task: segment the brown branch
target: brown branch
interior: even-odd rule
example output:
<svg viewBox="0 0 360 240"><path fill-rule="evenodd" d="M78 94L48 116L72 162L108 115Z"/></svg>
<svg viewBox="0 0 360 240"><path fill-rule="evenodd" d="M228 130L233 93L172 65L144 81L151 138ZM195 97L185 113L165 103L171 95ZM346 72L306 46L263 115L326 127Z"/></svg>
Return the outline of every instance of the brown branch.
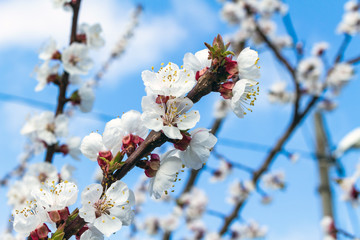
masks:
<svg viewBox="0 0 360 240"><path fill-rule="evenodd" d="M151 131L150 133L141 145L137 148L135 152L131 154L127 160L126 160L124 165L114 174L113 178L108 179L107 184L110 184L115 181L123 178L136 164L140 159L147 155L156 148L160 146L169 140L162 132ZM202 97L208 94L212 91L216 89L217 85L219 84L217 80L217 74L212 72L213 71L208 70L198 81L195 87L188 93L187 97L194 103L198 102ZM103 181L103 185L106 184Z"/></svg>
<svg viewBox="0 0 360 240"><path fill-rule="evenodd" d="M59 92L56 110L55 114L56 116L63 113L65 105L67 102L66 93L69 82L69 74L65 70L59 85ZM74 3L69 4L72 6L73 11L73 15L71 28L70 41L70 45L74 42L76 41L76 37L78 21L81 0L78 0ZM56 146L52 145L47 147L46 157L45 158L45 162L52 163L54 154L55 154L55 150Z"/></svg>
<svg viewBox="0 0 360 240"><path fill-rule="evenodd" d="M277 58L286 68L290 74L293 80L295 87L295 102L294 107L295 105L294 112L294 119L299 113L299 106L301 94L300 84L297 80L296 74L296 70L295 68L291 66L290 62L282 55L280 51L271 41L262 30L258 24L256 22L256 31L262 38L267 45L272 51Z"/></svg>

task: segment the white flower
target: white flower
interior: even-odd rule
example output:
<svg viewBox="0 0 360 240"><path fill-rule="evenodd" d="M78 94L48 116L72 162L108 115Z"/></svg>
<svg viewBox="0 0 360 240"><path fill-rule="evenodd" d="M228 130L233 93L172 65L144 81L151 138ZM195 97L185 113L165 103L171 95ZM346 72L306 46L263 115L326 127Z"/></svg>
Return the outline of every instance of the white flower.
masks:
<svg viewBox="0 0 360 240"><path fill-rule="evenodd" d="M258 87L256 91L252 88L258 84L256 81L247 79L240 79L240 80L236 82L235 86L233 87L232 92L233 95L230 101L230 106L233 111L239 118L243 118L246 114L245 110L252 111L249 107L254 106L254 102L256 99L256 95L257 97L259 89Z"/></svg>
<svg viewBox="0 0 360 240"><path fill-rule="evenodd" d="M261 68L256 65L259 59L258 57L258 53L256 51L252 50L248 47L241 51L237 59L237 60L239 71L240 78L250 79L252 80L260 78L260 69Z"/></svg>
<svg viewBox="0 0 360 240"><path fill-rule="evenodd" d="M337 157L340 157L351 148L360 148L360 128L356 128L343 137L337 146L337 147L334 153Z"/></svg>
<svg viewBox="0 0 360 240"><path fill-rule="evenodd" d="M104 235L98 230L94 227L90 225L88 230L87 230L80 236L80 240L102 240L104 239Z"/></svg>
<svg viewBox="0 0 360 240"><path fill-rule="evenodd" d="M279 171L279 172L265 174L262 178L266 187L276 190L277 189L283 189L285 186L285 174L283 171Z"/></svg>
<svg viewBox="0 0 360 240"><path fill-rule="evenodd" d="M14 218L13 227L15 231L26 236L27 236L39 226L45 222L49 220L47 213L44 209L33 202L29 202L27 205L20 208L14 210L13 212Z"/></svg>
<svg viewBox="0 0 360 240"><path fill-rule="evenodd" d="M76 42L71 44L68 48L63 51L62 56L62 60L63 66L66 72L67 72L71 75L76 74L82 75L86 75L91 68L92 68L93 64L92 60L88 57L88 49L84 44L76 43Z"/></svg>
<svg viewBox="0 0 360 240"><path fill-rule="evenodd" d="M45 61L40 67L35 69L36 75L36 79L38 82L37 86L35 87L35 91L38 91L36 92L43 90L46 85L48 84L49 80L49 79L53 74L53 76L57 76L59 67L59 65L55 65L50 67L48 61Z"/></svg>
<svg viewBox="0 0 360 240"><path fill-rule="evenodd" d="M250 193L255 189L254 185L252 181L247 181L243 182L236 180L230 185L229 191L230 193L230 197L228 198L228 202L232 204L237 204L237 203L247 199Z"/></svg>
<svg viewBox="0 0 360 240"><path fill-rule="evenodd" d="M297 78L299 82L303 83L306 88L307 92L314 95L319 95L321 92L322 88L322 84L320 81L321 74L323 73L323 64L320 58L316 57L311 57L300 61L300 62L297 69Z"/></svg>
<svg viewBox="0 0 360 240"><path fill-rule="evenodd" d="M103 138L100 134L96 133L90 133L89 135L84 137L81 143L80 149L83 155L93 161L96 161L99 153L100 152L109 150L104 146L103 142Z"/></svg>
<svg viewBox="0 0 360 240"><path fill-rule="evenodd" d="M231 228L233 235L237 236L238 238L251 239L264 238L267 233L267 227L262 226L261 228L255 221L250 221L249 223L245 224L241 224L235 223Z"/></svg>
<svg viewBox="0 0 360 240"><path fill-rule="evenodd" d="M185 205L186 209L185 214L188 220L192 220L196 219L201 218L206 209L208 202L208 197L204 191L200 189L193 187L190 192L185 193L180 197L179 202Z"/></svg>
<svg viewBox="0 0 360 240"><path fill-rule="evenodd" d="M359 5L357 1L355 0L350 0L346 2L344 6L344 10L347 11L357 11L359 9Z"/></svg>
<svg viewBox="0 0 360 240"><path fill-rule="evenodd" d="M47 211L61 210L67 207L73 205L77 201L78 190L77 185L71 182L65 181L55 185L55 183L49 184L44 184L39 188L33 190L32 193L33 196L36 200L37 205L43 207Z"/></svg>
<svg viewBox="0 0 360 240"><path fill-rule="evenodd" d="M210 68L211 64L211 59L208 59L209 55L209 51L208 49L204 49L200 51L199 51L194 54L190 53L186 53L183 60L184 64L184 68L190 70L194 71L196 73L199 71L209 68Z"/></svg>
<svg viewBox="0 0 360 240"><path fill-rule="evenodd" d="M152 178L151 179L149 185L149 190L150 196L155 197L153 198L157 199L161 198L162 193L165 192L166 195L168 189L172 187L174 183L177 179L177 175L180 170L182 166L182 163L180 159L171 151L169 151L161 156L160 159L161 160L159 168L156 173L156 175Z"/></svg>
<svg viewBox="0 0 360 240"><path fill-rule="evenodd" d="M212 178L211 176L210 182L217 182L222 181L231 173L232 169L232 165L229 163L223 160L221 160L219 166L215 172L214 171Z"/></svg>
<svg viewBox="0 0 360 240"><path fill-rule="evenodd" d="M29 119L22 129L20 133L27 136L31 139L35 139L37 138L43 140L46 144L51 145L55 144L57 141L57 137L63 137L67 136L68 132L68 118L63 114L59 114L56 118L52 112L47 111L40 114L41 115L36 115Z"/></svg>
<svg viewBox="0 0 360 240"><path fill-rule="evenodd" d="M162 96L166 96L179 97L183 96L193 88L196 83L194 72L187 69L181 69L175 64L170 62L167 66L161 68L157 73L147 70L142 72L142 79L146 88L147 95L153 94Z"/></svg>
<svg viewBox="0 0 360 240"><path fill-rule="evenodd" d="M68 150L68 154L74 159L76 160L80 160L79 156L81 153L80 149L81 139L80 137L71 137L66 140L66 145Z"/></svg>
<svg viewBox="0 0 360 240"><path fill-rule="evenodd" d="M360 29L360 13L357 11L348 11L346 12L345 12L342 18L342 20L339 24L337 30L338 33L345 33L353 35L359 33Z"/></svg>
<svg viewBox="0 0 360 240"><path fill-rule="evenodd" d="M221 15L223 19L227 21L228 23L233 24L239 23L246 15L246 11L244 7L245 5L243 1L239 1L235 2L225 2L221 11Z"/></svg>
<svg viewBox="0 0 360 240"><path fill-rule="evenodd" d="M31 164L28 168L28 170L25 176L29 176L34 177L40 182L42 183L47 181L51 183L52 181L57 182L58 180L58 172L55 166L49 163L45 162L39 162L41 163L37 163Z"/></svg>
<svg viewBox="0 0 360 240"><path fill-rule="evenodd" d="M354 75L354 70L353 66L347 63L339 63L334 66L328 77L327 82L329 86L334 88L335 94L338 94L342 87L348 83Z"/></svg>
<svg viewBox="0 0 360 240"><path fill-rule="evenodd" d="M36 178L32 176L25 176L20 180L16 181L13 185L10 186L7 194L8 202L8 204L16 208L20 206L25 204L27 200L33 200L33 198L31 195L31 191L35 188L39 187L40 185L40 181Z"/></svg>
<svg viewBox="0 0 360 240"><path fill-rule="evenodd" d="M217 101L216 101L214 105L214 112L213 114L216 119L221 119L225 118L230 109L230 100L225 99L221 99Z"/></svg>
<svg viewBox="0 0 360 240"><path fill-rule="evenodd" d="M327 42L321 42L314 44L314 45L312 49L312 51L311 51L313 56L321 56L328 48L329 50L329 43Z"/></svg>
<svg viewBox="0 0 360 240"><path fill-rule="evenodd" d="M57 45L56 41L52 38L51 38L41 47L39 55L39 58L45 61L51 60L56 52L58 51L57 49Z"/></svg>
<svg viewBox="0 0 360 240"><path fill-rule="evenodd" d="M70 0L52 0L54 7L58 8L62 7L66 4L72 1Z"/></svg>
<svg viewBox="0 0 360 240"><path fill-rule="evenodd" d="M190 142L188 146L185 151L178 151L180 157L184 163L186 167L192 168L196 170L200 169L210 156L210 150L213 148L217 141L217 138L207 129L203 128L199 128L190 132L191 138Z"/></svg>
<svg viewBox="0 0 360 240"><path fill-rule="evenodd" d="M106 124L105 129L103 134L104 144L110 149L114 152L121 151L123 145L123 141L125 137L136 136L142 138L140 139L145 139L147 135L148 131L141 119L141 113L135 110L131 110L123 114L121 118L117 118L110 121Z"/></svg>
<svg viewBox="0 0 360 240"><path fill-rule="evenodd" d="M133 192L129 190L126 184L120 181L115 181L106 191L104 195L102 195L103 189L100 184L91 184L82 192L81 197L82 208L80 209L79 214L85 221L92 224L107 237L121 229L123 225L128 225L132 222L134 215L133 211L131 209L135 202Z"/></svg>
<svg viewBox="0 0 360 240"><path fill-rule="evenodd" d="M358 164L354 173L352 176L341 179L337 181L343 192L341 198L343 201L347 201L351 202L354 207L357 207L359 203L359 192L356 188L355 185L357 180L360 176L360 164Z"/></svg>
<svg viewBox="0 0 360 240"><path fill-rule="evenodd" d="M78 93L80 98L80 102L79 107L82 112L86 113L91 111L92 110L95 98L95 95L93 89L85 84L78 90Z"/></svg>
<svg viewBox="0 0 360 240"><path fill-rule="evenodd" d="M282 81L278 82L275 82L275 83L271 85L268 95L269 101L272 103L277 103L275 102L282 103L288 103L293 101L294 95L290 92L286 91L286 86L287 86L286 82Z"/></svg>
<svg viewBox="0 0 360 240"><path fill-rule="evenodd" d="M147 217L145 220L144 225L143 227L147 234L151 236L154 235L155 235L159 232L160 228L160 222L158 218L156 217Z"/></svg>
<svg viewBox="0 0 360 240"><path fill-rule="evenodd" d="M96 49L101 47L104 46L105 42L103 38L101 36L102 29L100 24L96 24L89 26L91 25L86 24L82 24L80 27L80 32L86 35L86 45L89 47L94 48Z"/></svg>
<svg viewBox="0 0 360 240"><path fill-rule="evenodd" d="M165 232L169 232L173 231L177 229L179 225L179 217L173 214L170 215L166 217L161 218L160 222L160 226L163 230Z"/></svg>
<svg viewBox="0 0 360 240"><path fill-rule="evenodd" d="M157 104L154 96L147 96L142 98L142 105L143 113L141 117L146 127L155 131L159 131L162 130L164 134L168 137L172 139L183 139L180 130L187 130L193 128L200 119L200 114L196 111L193 110L188 113L185 113L193 106L193 102L187 97L176 98L168 100L164 103Z"/></svg>

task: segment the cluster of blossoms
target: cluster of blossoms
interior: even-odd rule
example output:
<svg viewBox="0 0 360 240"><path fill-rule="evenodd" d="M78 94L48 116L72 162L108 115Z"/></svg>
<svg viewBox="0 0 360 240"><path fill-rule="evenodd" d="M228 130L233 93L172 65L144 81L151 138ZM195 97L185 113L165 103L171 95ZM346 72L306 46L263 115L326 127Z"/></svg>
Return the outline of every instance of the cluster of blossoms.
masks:
<svg viewBox="0 0 360 240"><path fill-rule="evenodd" d="M246 200L253 190L254 192L255 187L252 181L247 181L243 182L236 180L230 185L229 191L230 195L229 199L228 197L228 202L235 205L239 202Z"/></svg>
<svg viewBox="0 0 360 240"><path fill-rule="evenodd" d="M353 0L349 0L351 1L346 2L344 6L345 13L343 15L342 20L339 24L337 29L338 33L342 33L354 35L360 32L360 20L359 5L358 1Z"/></svg>
<svg viewBox="0 0 360 240"><path fill-rule="evenodd" d="M264 184L267 188L276 190L279 189L284 189L286 185L285 184L285 172L281 171L279 171L277 172L265 174L262 178Z"/></svg>
<svg viewBox="0 0 360 240"><path fill-rule="evenodd" d="M93 66L93 62L89 57L89 50L94 49L98 49L104 45L104 41L101 35L102 29L99 24L90 25L86 24L81 24L78 29L78 32L76 36L77 41L73 42L69 47L61 51L60 51L56 42L54 39L49 39L47 43L42 48L39 55L39 58L44 61L40 67L36 68L36 80L39 82L35 89L37 91L43 90L46 85L52 83L60 86L66 81L72 85L80 85L79 89L74 91L67 100L75 106L78 106L82 112L90 112L92 109L95 97L94 92L91 86L91 81L83 82L80 76L87 75ZM64 74L59 74L60 67L64 70Z"/></svg>
<svg viewBox="0 0 360 240"><path fill-rule="evenodd" d="M267 232L268 231L266 226L259 226L257 222L253 221L251 221L245 224L234 224L232 228L231 229L231 239L233 240L250 239L254 239L263 238L266 236Z"/></svg>
<svg viewBox="0 0 360 240"><path fill-rule="evenodd" d="M35 115L29 118L21 130L21 133L29 138L35 150L35 153L39 153L45 150L49 146L55 146L56 152L60 152L65 155L69 154L73 158L77 160L79 159L80 152L79 149L81 138L77 137L71 137L67 138L64 144L59 145L59 138L63 138L68 136L68 125L69 121L68 117L64 114L60 114L56 116L53 112L46 111L41 113L42 114Z"/></svg>
<svg viewBox="0 0 360 240"><path fill-rule="evenodd" d="M304 59L298 64L296 74L297 72L297 80L303 86L302 92L313 95L318 96L322 93L325 88L329 88L332 92L333 96L338 95L340 91L354 76L354 70L352 65L344 62L340 63L336 63L332 69L328 73L326 77L324 82L320 80L325 75L323 59L322 57L326 51L328 47L327 43L322 42L314 45L312 52L312 56Z"/></svg>
<svg viewBox="0 0 360 240"><path fill-rule="evenodd" d="M255 44L263 44L263 38L258 33L256 29L258 23L258 26L264 33L275 45L279 49L292 46L293 42L291 37L287 35L279 36L276 33L276 23L271 19L275 13L279 13L282 15L286 14L288 10L288 6L281 1L277 0L239 0L235 1L225 1L221 14L224 20L231 24L238 24L240 27L239 31L231 37L233 43L243 42L249 39Z"/></svg>

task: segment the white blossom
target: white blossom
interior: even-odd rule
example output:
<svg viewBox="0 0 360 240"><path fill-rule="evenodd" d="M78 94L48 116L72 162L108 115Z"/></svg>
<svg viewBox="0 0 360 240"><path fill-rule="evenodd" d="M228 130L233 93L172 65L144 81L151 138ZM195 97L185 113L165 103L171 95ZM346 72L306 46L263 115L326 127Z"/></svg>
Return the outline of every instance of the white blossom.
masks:
<svg viewBox="0 0 360 240"><path fill-rule="evenodd" d="M8 204L16 208L25 204L27 202L25 201L33 200L31 193L32 190L40 186L40 181L36 178L32 176L24 176L22 179L17 181L9 187L9 189L7 193Z"/></svg>
<svg viewBox="0 0 360 240"><path fill-rule="evenodd" d="M247 181L243 182L241 181L235 180L230 186L229 190L230 196L228 199L228 202L235 205L237 203L247 199L249 195L255 188L255 187L252 181Z"/></svg>
<svg viewBox="0 0 360 240"><path fill-rule="evenodd" d="M32 193L33 197L36 199L37 205L42 207L48 211L61 210L67 207L72 205L76 203L78 193L78 189L75 183L64 181L55 185L55 183L44 184L39 188L33 190Z"/></svg>
<svg viewBox="0 0 360 240"><path fill-rule="evenodd" d="M79 156L81 153L80 148L81 142L81 138L79 137L71 137L66 140L66 144L68 151L68 153L72 158L76 160L80 160Z"/></svg>
<svg viewBox="0 0 360 240"><path fill-rule="evenodd" d="M87 230L80 236L80 240L102 240L104 239L104 235L101 232L91 225L90 225L88 230Z"/></svg>
<svg viewBox="0 0 360 240"><path fill-rule="evenodd" d="M287 86L286 82L283 81L279 81L272 84L269 90L268 97L270 102L273 103L281 103L283 104L292 102L294 98L294 96L292 92L286 91L286 86Z"/></svg>
<svg viewBox="0 0 360 240"><path fill-rule="evenodd" d="M75 75L79 74L80 75L86 75L89 71L92 68L93 64L92 60L88 57L88 49L84 44L76 43L76 42L71 44L68 48L63 51L62 56L62 60L63 66L66 72L67 72L71 75L75 74Z"/></svg>
<svg viewBox="0 0 360 240"><path fill-rule="evenodd" d="M216 143L218 139L207 129L203 128L199 128L190 132L191 139L188 147L183 151L178 151L180 157L184 163L186 167L192 168L196 170L200 169L210 156L210 152Z"/></svg>
<svg viewBox="0 0 360 240"><path fill-rule="evenodd" d="M29 165L28 170L25 175L25 176L29 176L34 177L37 179L38 179L39 183L48 182L58 182L58 172L55 166L47 162L38 162L40 163L36 163Z"/></svg>
<svg viewBox="0 0 360 240"><path fill-rule="evenodd" d="M185 214L188 220L192 220L197 219L201 217L205 211L208 203L208 198L205 192L202 190L198 188L193 187L190 191L185 193L179 198L179 202L185 205L186 209Z"/></svg>
<svg viewBox="0 0 360 240"><path fill-rule="evenodd" d="M297 69L297 80L303 84L306 88L306 89L309 94L318 95L321 93L322 87L322 83L320 82L320 78L323 72L323 64L320 58L316 57L311 57L300 61L300 62Z"/></svg>
<svg viewBox="0 0 360 240"><path fill-rule="evenodd" d="M266 187L272 189L276 190L277 189L283 189L285 186L285 172L283 171L277 171L279 172L269 173L263 175L262 179Z"/></svg>
<svg viewBox="0 0 360 240"><path fill-rule="evenodd" d="M256 89L258 90L254 90L254 85L255 87L258 83L256 81L247 79L240 79L240 80L236 82L235 86L233 87L232 92L233 95L230 101L230 104L231 108L236 115L240 118L242 118L247 114L246 111L252 111L249 106L254 106L254 101L256 100L256 96L258 95L259 88Z"/></svg>
<svg viewBox="0 0 360 240"><path fill-rule="evenodd" d="M234 236L235 235L237 237L232 239L251 239L264 238L266 235L268 230L266 226L259 226L259 224L254 221L250 221L249 223L243 224L236 223L232 226L231 230Z"/></svg>
<svg viewBox="0 0 360 240"><path fill-rule="evenodd" d="M226 161L225 160L221 160L219 164L219 166L215 172L214 172L212 177L210 178L210 182L219 182L225 180L227 176L231 173L232 169L232 165Z"/></svg>
<svg viewBox="0 0 360 240"><path fill-rule="evenodd" d="M329 43L327 42L319 42L315 44L314 45L311 52L313 56L319 56L323 55L324 52L328 49L329 49Z"/></svg>
<svg viewBox="0 0 360 240"><path fill-rule="evenodd" d="M55 40L56 39L50 38L41 48L40 50L39 57L42 60L47 61L52 59L54 55L58 50L57 49L57 44Z"/></svg>
<svg viewBox="0 0 360 240"><path fill-rule="evenodd" d="M172 139L183 139L180 130L187 130L193 128L200 119L200 115L198 111L191 110L188 114L187 111L193 106L193 102L189 98L185 97L171 99L163 103L157 104L154 96L147 96L142 98L142 105L143 113L141 118L147 128L157 131L162 130L164 134L168 137Z"/></svg>
<svg viewBox="0 0 360 240"><path fill-rule="evenodd" d="M182 166L182 163L180 159L171 151L169 151L161 156L160 159L160 165L158 170L157 171L155 176L151 178L149 186L149 190L150 196L155 197L153 198L157 199L161 198L162 193L163 193L167 194L167 190L172 187L174 183L177 179L178 172L179 172Z"/></svg>
<svg viewBox="0 0 360 240"><path fill-rule="evenodd" d="M258 53L248 47L241 51L237 59L238 66L239 70L240 79L248 79L252 80L260 78L260 67L256 66L259 59L258 57Z"/></svg>
<svg viewBox="0 0 360 240"><path fill-rule="evenodd" d="M170 62L167 66L161 68L157 73L147 70L142 72L142 79L146 88L147 95L156 94L154 95L166 96L179 97L183 96L193 88L196 82L194 72L190 70L186 69L181 69L175 64Z"/></svg>
<svg viewBox="0 0 360 240"><path fill-rule="evenodd" d="M46 111L40 114L41 115L36 115L29 119L26 123L21 130L21 134L28 136L32 140L40 139L49 145L54 145L57 141L57 137L66 137L68 133L68 118L64 114L60 114L55 117L53 112Z"/></svg>
<svg viewBox="0 0 360 240"><path fill-rule="evenodd" d="M79 211L79 215L87 222L94 225L98 230L108 237L121 229L123 225L128 225L132 222L134 215L133 211L131 209L135 202L133 192L129 190L126 184L120 181L116 181L106 190L104 195L102 195L103 189L100 184L91 184L82 192L81 197L82 208Z"/></svg>
<svg viewBox="0 0 360 240"><path fill-rule="evenodd" d="M78 93L80 100L80 102L79 107L82 112L86 113L91 111L92 110L95 98L95 95L92 87L90 87L85 84L80 88L79 87Z"/></svg>
<svg viewBox="0 0 360 240"><path fill-rule="evenodd" d="M327 79L327 84L334 89L335 94L338 94L344 85L346 85L351 79L354 75L354 70L353 66L347 63L339 63L334 66Z"/></svg>
<svg viewBox="0 0 360 240"><path fill-rule="evenodd" d="M64 164L61 169L60 174L61 180L65 181L69 181L74 182L73 176L73 172L77 169L75 167L69 164Z"/></svg>
<svg viewBox="0 0 360 240"><path fill-rule="evenodd" d="M35 91L38 91L36 92L43 90L46 85L47 85L49 81L49 77L52 75L57 75L58 73L59 65L50 66L48 61L45 61L41 66L35 69L36 75L36 79L38 82L37 86L35 87Z"/></svg>
<svg viewBox="0 0 360 240"><path fill-rule="evenodd" d="M344 33L354 35L360 32L360 13L357 11L346 11L343 16L342 19L337 28L337 32L342 34Z"/></svg>
<svg viewBox="0 0 360 240"><path fill-rule="evenodd" d="M114 152L122 151L121 150L123 144L124 137L136 136L142 138L140 139L145 139L148 133L148 129L145 126L141 119L141 113L135 110L131 110L123 114L121 118L117 118L110 121L106 124L105 129L103 134L104 144L110 149Z"/></svg>
<svg viewBox="0 0 360 240"><path fill-rule="evenodd" d="M185 69L191 70L196 73L199 71L209 68L210 68L211 64L211 59L207 59L209 58L209 51L208 49L204 49L200 51L199 51L194 54L190 53L186 53L183 60Z"/></svg>
<svg viewBox="0 0 360 240"><path fill-rule="evenodd" d="M87 24L82 24L80 27L80 33L82 33L86 35L86 45L89 47L97 49L105 45L105 41L101 36L102 29L100 24L89 25Z"/></svg>
<svg viewBox="0 0 360 240"><path fill-rule="evenodd" d="M84 137L81 143L80 149L83 155L93 161L96 161L100 152L104 151L108 151L103 142L103 137L98 133L90 133L89 135Z"/></svg>
<svg viewBox="0 0 360 240"><path fill-rule="evenodd" d="M49 219L49 218L46 211L40 206L33 202L28 202L28 204L22 207L17 208L13 211L14 219L13 226L14 230L20 234L27 236L39 226L45 222L50 220Z"/></svg>

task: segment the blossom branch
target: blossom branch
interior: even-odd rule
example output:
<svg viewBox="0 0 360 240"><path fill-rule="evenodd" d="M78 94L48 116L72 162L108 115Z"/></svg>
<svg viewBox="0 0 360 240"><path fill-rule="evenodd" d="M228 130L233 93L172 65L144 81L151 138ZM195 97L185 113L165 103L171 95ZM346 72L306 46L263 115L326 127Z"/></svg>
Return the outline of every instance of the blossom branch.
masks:
<svg viewBox="0 0 360 240"><path fill-rule="evenodd" d="M70 76L68 72L64 71L59 84L59 92L57 105L55 114L56 116L63 113L65 105L68 102L66 96L67 89L69 82L69 78ZM72 25L71 26L70 44L76 41L76 37L78 21L81 0L79 0L71 2L70 6L72 7L73 11ZM56 145L51 145L47 147L46 157L45 158L45 162L49 162L50 164L53 160L53 157L56 151Z"/></svg>

